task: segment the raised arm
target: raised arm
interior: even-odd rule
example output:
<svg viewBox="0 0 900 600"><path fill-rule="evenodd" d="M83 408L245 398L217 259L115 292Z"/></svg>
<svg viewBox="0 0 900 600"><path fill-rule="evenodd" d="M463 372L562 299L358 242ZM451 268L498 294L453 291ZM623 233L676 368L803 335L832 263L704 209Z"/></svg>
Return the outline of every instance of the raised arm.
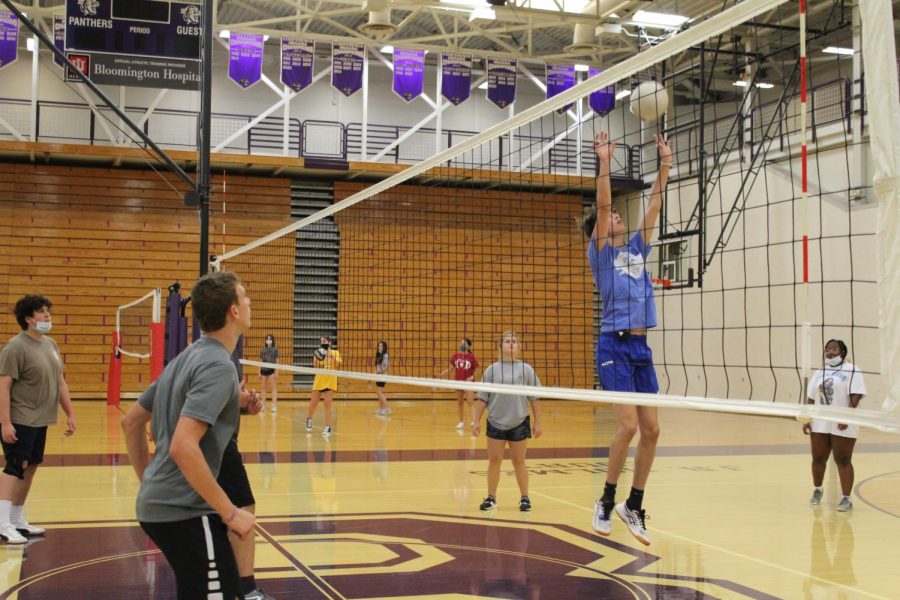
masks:
<svg viewBox="0 0 900 600"><path fill-rule="evenodd" d="M653 185L648 200L648 204L641 225L642 238L645 245L649 243L660 212L664 190L666 188L669 170L672 164L672 153L665 140L661 135L653 135L659 153L660 161L660 166L656 180Z"/></svg>
<svg viewBox="0 0 900 600"><path fill-rule="evenodd" d="M610 162L617 143L608 143L608 132L600 132L595 136L594 149L598 158L599 173L597 178L596 205L597 219L593 234L599 249L605 245L609 232L610 217L612 209L612 196L610 178Z"/></svg>

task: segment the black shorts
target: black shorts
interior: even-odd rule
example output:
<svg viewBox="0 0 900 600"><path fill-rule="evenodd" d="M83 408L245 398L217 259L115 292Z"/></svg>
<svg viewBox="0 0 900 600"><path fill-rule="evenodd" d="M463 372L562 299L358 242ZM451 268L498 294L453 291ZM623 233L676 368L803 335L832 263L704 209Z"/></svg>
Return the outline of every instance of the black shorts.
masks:
<svg viewBox="0 0 900 600"><path fill-rule="evenodd" d="M383 388L386 386L386 382L378 381L380 382L376 382L376 386L382 388Z"/></svg>
<svg viewBox="0 0 900 600"><path fill-rule="evenodd" d="M259 373L263 376L269 376L275 373L275 369L273 368L261 368Z"/></svg>
<svg viewBox="0 0 900 600"><path fill-rule="evenodd" d="M4 455L8 460L14 456L18 457L26 461L28 465L37 465L43 462L48 426L34 427L13 423L16 433L17 441L10 444L3 441L2 446Z"/></svg>
<svg viewBox="0 0 900 600"><path fill-rule="evenodd" d="M235 440L231 439L227 445L224 452L218 478L218 482L234 505L241 508L247 507L255 504L255 499L253 495L248 476Z"/></svg>
<svg viewBox="0 0 900 600"><path fill-rule="evenodd" d="M178 600L191 600L208 597L209 591L218 590L224 598L230 600L243 597L240 588L240 578L234 555L229 541L227 528L218 515L212 514L182 521L162 523L140 522L141 527L160 549L175 573Z"/></svg>
<svg viewBox="0 0 900 600"><path fill-rule="evenodd" d="M486 431L486 437L493 439L514 442L520 442L532 437L530 421L530 415L524 421L514 428L507 430L502 430L495 427L488 420Z"/></svg>

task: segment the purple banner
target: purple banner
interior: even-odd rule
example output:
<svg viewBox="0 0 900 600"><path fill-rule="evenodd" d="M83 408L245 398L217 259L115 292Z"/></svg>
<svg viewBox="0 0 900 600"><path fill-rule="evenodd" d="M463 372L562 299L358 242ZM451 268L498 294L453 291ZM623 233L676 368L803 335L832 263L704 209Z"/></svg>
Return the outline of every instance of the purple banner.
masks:
<svg viewBox="0 0 900 600"><path fill-rule="evenodd" d="M546 63L546 94L547 100L552 97L573 87L575 83L575 72L574 65L566 65L551 63ZM563 114L573 106L573 102L556 110L557 114Z"/></svg>
<svg viewBox="0 0 900 600"><path fill-rule="evenodd" d="M58 15L54 15L53 24L54 44L56 48L65 53L65 16L57 14ZM54 61L58 66L62 67L64 64L61 58L55 55L54 56Z"/></svg>
<svg viewBox="0 0 900 600"><path fill-rule="evenodd" d="M299 40L282 37L281 44L281 82L296 93L311 85L314 71L315 45L314 40Z"/></svg>
<svg viewBox="0 0 900 600"><path fill-rule="evenodd" d="M472 55L457 53L442 53L441 58L442 96L455 105L459 105L469 97L471 85L471 75L473 60Z"/></svg>
<svg viewBox="0 0 900 600"><path fill-rule="evenodd" d="M346 96L349 97L361 89L363 76L365 57L365 46L361 44L337 42L332 43L332 86Z"/></svg>
<svg viewBox="0 0 900 600"><path fill-rule="evenodd" d="M408 103L423 93L425 65L425 50L412 50L396 48L393 53L393 91Z"/></svg>
<svg viewBox="0 0 900 600"><path fill-rule="evenodd" d="M592 110L600 116L604 116L611 112L615 106L615 95L616 87L614 83L589 95L589 105ZM591 67L587 76L590 78L602 73L602 70Z"/></svg>
<svg viewBox="0 0 900 600"><path fill-rule="evenodd" d="M229 58L228 77L243 89L249 88L260 80L262 73L262 67L264 43L264 38L262 34L231 32L229 42Z"/></svg>
<svg viewBox="0 0 900 600"><path fill-rule="evenodd" d="M517 63L516 59L488 57L487 62L488 90L487 99L501 109L505 108L515 101L517 74L516 76Z"/></svg>
<svg viewBox="0 0 900 600"><path fill-rule="evenodd" d="M0 69L14 62L17 58L18 26L18 18L10 11L0 10Z"/></svg>

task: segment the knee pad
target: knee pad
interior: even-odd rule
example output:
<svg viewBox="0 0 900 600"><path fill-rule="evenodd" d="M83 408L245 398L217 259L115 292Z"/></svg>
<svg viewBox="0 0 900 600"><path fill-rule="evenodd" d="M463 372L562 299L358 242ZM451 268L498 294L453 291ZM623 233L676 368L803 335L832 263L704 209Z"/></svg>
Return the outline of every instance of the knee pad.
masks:
<svg viewBox="0 0 900 600"><path fill-rule="evenodd" d="M16 477L21 480L24 479L25 470L27 466L27 458L20 455L6 456L6 465L3 470L3 473Z"/></svg>

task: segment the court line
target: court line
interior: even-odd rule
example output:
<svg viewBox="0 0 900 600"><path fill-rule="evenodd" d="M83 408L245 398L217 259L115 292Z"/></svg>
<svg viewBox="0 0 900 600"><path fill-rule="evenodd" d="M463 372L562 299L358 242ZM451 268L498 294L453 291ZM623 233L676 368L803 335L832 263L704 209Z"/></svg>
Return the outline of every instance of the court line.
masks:
<svg viewBox="0 0 900 600"><path fill-rule="evenodd" d="M285 548L261 525L258 522L255 527L257 533L262 537L290 562L299 571L304 574L313 586L326 597L336 600L345 600L347 598L321 577L314 573L312 569L301 562L290 552Z"/></svg>
<svg viewBox="0 0 900 600"><path fill-rule="evenodd" d="M896 475L900 474L900 471L893 471L874 475L864 480L855 486L855 492L858 498L871 507L894 518L900 518L900 515L880 507L867 499L861 492L862 487L867 483L873 480L885 477L885 476Z"/></svg>
<svg viewBox="0 0 900 600"><path fill-rule="evenodd" d="M654 528L653 531L683 541L756 563L776 570L780 570L807 579L813 579L826 584L839 587L851 592L882 600L891 600L887 597L882 596L836 582L808 573L801 572L782 565L775 564L764 560L677 534ZM564 504L592 514L594 509L577 504L543 493L532 490L531 494Z"/></svg>

